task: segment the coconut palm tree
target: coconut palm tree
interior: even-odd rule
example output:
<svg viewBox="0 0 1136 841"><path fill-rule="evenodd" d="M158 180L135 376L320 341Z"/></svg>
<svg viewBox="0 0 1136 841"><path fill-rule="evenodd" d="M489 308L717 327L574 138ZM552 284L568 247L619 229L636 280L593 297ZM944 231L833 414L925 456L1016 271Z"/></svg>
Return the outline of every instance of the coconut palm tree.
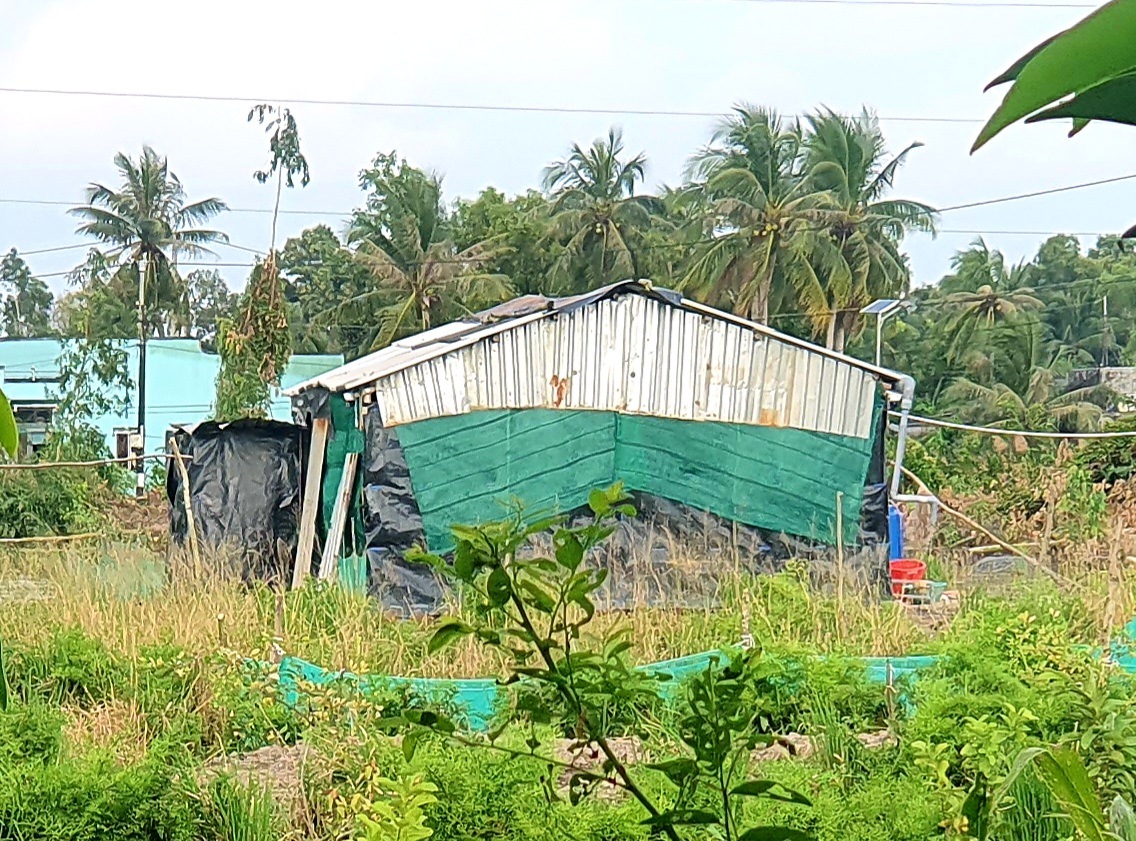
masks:
<svg viewBox="0 0 1136 841"><path fill-rule="evenodd" d="M347 241L356 246L355 257L369 272L373 286L326 311L323 318L339 325L368 323L373 325L367 338L367 349L382 348L401 336L429 328L447 320L505 300L514 293L509 278L486 271L486 266L498 255L499 247L494 241L483 241L459 251L451 239L450 222L442 197L440 178L409 166L392 155L378 155L374 166L363 173L363 184L371 189L366 208L355 212Z"/></svg>
<svg viewBox="0 0 1136 841"><path fill-rule="evenodd" d="M866 109L856 116L844 116L827 109L809 117L805 142L805 171L814 188L828 192L837 209L829 231L839 247L842 259L835 270L819 277L820 285L801 288L799 298L818 329L826 328L828 347L843 351L846 336L862 321L858 311L874 299L899 296L908 290L911 272L899 246L904 236L913 231L935 233L935 210L929 206L915 201L888 198L897 174L911 152L922 144L912 143L895 156L888 157L885 142L876 117Z"/></svg>
<svg viewBox="0 0 1136 841"><path fill-rule="evenodd" d="M113 281L128 289L137 288L143 304L144 331L160 336L179 335L189 328L188 289L177 268L178 257L208 254L208 244L228 241L225 233L200 226L228 208L220 199L214 197L187 204L185 191L178 177L170 171L167 160L146 145L137 161L120 152L113 161L121 177L119 190L94 182L86 189L86 204L72 209L70 213L84 220L76 232L91 237L106 245L106 257L118 266Z"/></svg>
<svg viewBox="0 0 1136 841"><path fill-rule="evenodd" d="M970 362L972 376L959 378L943 392L944 403L961 421L1011 429L1049 430L1068 432L1089 431L1097 427L1109 396L1107 390L1098 386L1062 391L1060 385L1075 362L1072 349L1047 340L1045 326L1038 321L1019 321L1000 324L986 352L974 355Z"/></svg>
<svg viewBox="0 0 1136 841"><path fill-rule="evenodd" d="M622 130L612 127L605 138L598 138L588 150L575 143L566 158L547 167L543 174L543 184L552 201L551 216L554 233L566 246L553 268L553 282L559 291L579 291L579 287L593 288L636 276L638 268L633 246L636 236L650 227L653 213L659 208L656 198L635 195L636 185L645 178L646 158L643 153L625 158Z"/></svg>
<svg viewBox="0 0 1136 841"><path fill-rule="evenodd" d="M990 328L1007 321L1022 318L1025 313L1039 313L1045 306L1028 284L1031 266L1023 263L1008 268L1003 253L989 248L983 239L979 238L966 250L958 253L952 260L953 274L943 279L941 287L947 293L943 300L945 308L955 314L950 329L952 336L950 354L953 359L960 359L965 351L974 347L976 334L980 328ZM1033 315L1035 321L1041 318Z"/></svg>
<svg viewBox="0 0 1136 841"><path fill-rule="evenodd" d="M719 128L709 145L691 160L687 176L703 193L702 245L695 255L680 286L695 295L762 323L768 323L772 301L779 290L819 286L818 274L834 270L841 256L827 232L838 208L827 193L817 189L804 175L804 145L799 123L786 123L775 111L742 106Z"/></svg>

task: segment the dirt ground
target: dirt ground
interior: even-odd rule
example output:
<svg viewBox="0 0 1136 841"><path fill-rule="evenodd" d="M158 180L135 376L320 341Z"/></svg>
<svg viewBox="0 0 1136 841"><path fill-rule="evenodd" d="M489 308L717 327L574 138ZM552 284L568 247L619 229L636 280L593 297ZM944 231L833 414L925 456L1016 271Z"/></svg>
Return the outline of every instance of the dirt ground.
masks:
<svg viewBox="0 0 1136 841"><path fill-rule="evenodd" d="M115 524L122 533L143 536L156 550L165 550L169 544L169 527L168 502L164 491L154 490L140 500L130 496L115 494L108 496L105 512L109 520Z"/></svg>

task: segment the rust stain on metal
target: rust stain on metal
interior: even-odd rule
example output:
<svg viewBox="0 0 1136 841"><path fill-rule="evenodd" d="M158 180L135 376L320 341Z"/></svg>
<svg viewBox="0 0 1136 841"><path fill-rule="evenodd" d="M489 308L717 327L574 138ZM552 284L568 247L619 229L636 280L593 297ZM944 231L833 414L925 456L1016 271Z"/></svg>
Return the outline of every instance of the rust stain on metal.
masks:
<svg viewBox="0 0 1136 841"><path fill-rule="evenodd" d="M550 384L553 391L552 402L553 408L560 408L564 401L569 387L569 378L562 378L554 374L550 380Z"/></svg>
<svg viewBox="0 0 1136 841"><path fill-rule="evenodd" d="M773 409L761 409L759 415L758 424L764 426L770 426L779 427L783 425L780 413Z"/></svg>

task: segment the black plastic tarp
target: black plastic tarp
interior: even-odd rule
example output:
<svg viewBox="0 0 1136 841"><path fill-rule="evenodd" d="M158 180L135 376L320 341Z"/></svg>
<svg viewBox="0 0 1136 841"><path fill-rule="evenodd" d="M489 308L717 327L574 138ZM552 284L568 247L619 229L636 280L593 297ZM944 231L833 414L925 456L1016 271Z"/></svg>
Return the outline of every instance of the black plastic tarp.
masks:
<svg viewBox="0 0 1136 841"><path fill-rule="evenodd" d="M284 579L290 572L297 545L301 489L308 434L305 428L286 423L252 419L223 424L208 422L197 425L192 431L180 430L174 434L179 449L185 458L194 517L201 545L239 560L246 578ZM167 493L170 504L170 528L175 545L184 546L189 533L180 471L171 462L167 477Z"/></svg>
<svg viewBox="0 0 1136 841"><path fill-rule="evenodd" d="M779 572L791 557L809 559L817 582L823 584L834 572L831 547L739 524L664 498L643 494L631 495L638 516L622 519L596 559L611 571L595 602L600 609L624 610L643 605L677 608L703 608L717 601L723 584L736 573L759 574ZM448 589L431 568L404 560L405 547L424 542L420 524L418 530L395 531L398 546L372 542L367 550L369 592L390 612L405 616L445 613ZM887 577L886 554L877 551L878 544L868 542L847 554L844 573L857 575L866 585L883 595ZM571 525L585 525L592 517L584 507L568 516ZM377 517L368 500L381 496L380 488L365 488L369 522ZM534 537L532 551L552 552L549 537ZM368 537L378 537L384 532L368 525Z"/></svg>

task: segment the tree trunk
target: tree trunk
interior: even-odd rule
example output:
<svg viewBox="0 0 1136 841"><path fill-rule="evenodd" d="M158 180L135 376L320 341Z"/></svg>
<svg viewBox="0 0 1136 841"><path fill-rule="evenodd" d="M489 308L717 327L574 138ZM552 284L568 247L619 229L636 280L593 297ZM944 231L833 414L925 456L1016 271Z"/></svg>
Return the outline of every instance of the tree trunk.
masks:
<svg viewBox="0 0 1136 841"><path fill-rule="evenodd" d="M836 352L843 353L845 348L847 334L846 313L837 313L834 318L834 332L833 341L830 347Z"/></svg>
<svg viewBox="0 0 1136 841"><path fill-rule="evenodd" d="M766 266L757 280L757 290L749 314L750 319L762 325L767 325L769 321L771 296L774 268L773 260L768 260Z"/></svg>

